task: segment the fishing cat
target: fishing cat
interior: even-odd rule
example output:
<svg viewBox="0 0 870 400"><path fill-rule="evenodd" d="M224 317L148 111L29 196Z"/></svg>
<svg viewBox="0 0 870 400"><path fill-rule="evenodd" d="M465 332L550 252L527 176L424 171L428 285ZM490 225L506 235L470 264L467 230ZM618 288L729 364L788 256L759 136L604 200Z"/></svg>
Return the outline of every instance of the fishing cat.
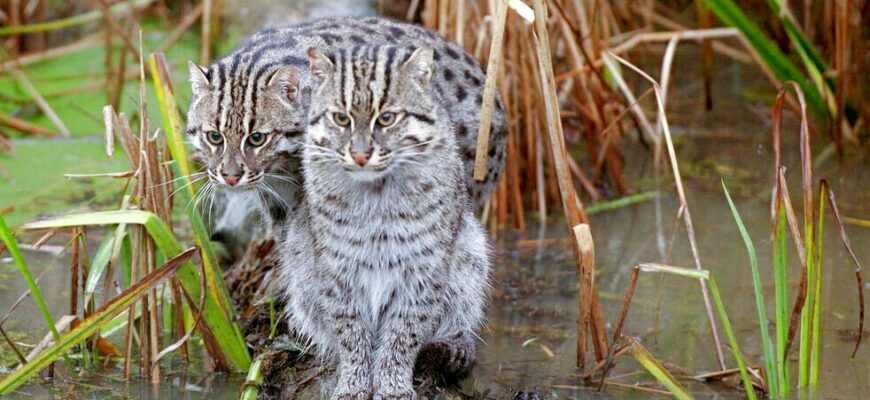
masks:
<svg viewBox="0 0 870 400"><path fill-rule="evenodd" d="M315 82L308 119L307 141L302 151L305 201L297 202L286 225L281 285L288 300L290 325L313 344L324 360L337 362L337 382L332 399L416 399L412 383L414 364L420 358L441 366L443 374L461 376L468 373L475 359L475 331L483 321L490 266L490 252L485 233L475 216L466 188L466 174L456 137L456 126L444 101L453 95L436 89L435 77L441 75L431 47L410 48L387 46L353 46L326 55L316 48L309 51L310 70Z"/></svg>
<svg viewBox="0 0 870 400"><path fill-rule="evenodd" d="M438 71L432 78L432 87L439 96L456 133L459 152L465 165L465 177L473 201L480 209L499 178L505 162L507 123L503 104L498 94L493 117L486 179L481 182L473 180L471 171L474 159L485 75L477 62L459 46L422 27L381 17L321 19L293 26L265 29L254 35L228 55L206 68L190 63L190 79L193 92L188 114L187 133L206 169L211 188L218 187L230 192L259 196L267 219L279 222L285 218L287 207L293 203L298 181L298 151L307 123L312 81L308 72L306 51L313 46L328 51L364 44L396 44L406 46L433 46L433 58Z"/></svg>

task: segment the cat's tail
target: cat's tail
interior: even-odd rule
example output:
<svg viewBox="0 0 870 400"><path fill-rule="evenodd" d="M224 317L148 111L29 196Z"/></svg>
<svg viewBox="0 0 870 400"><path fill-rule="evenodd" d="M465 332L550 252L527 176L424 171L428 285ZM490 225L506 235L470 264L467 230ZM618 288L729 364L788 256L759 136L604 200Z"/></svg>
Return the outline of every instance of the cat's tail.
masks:
<svg viewBox="0 0 870 400"><path fill-rule="evenodd" d="M437 384L446 385L455 384L468 376L473 368L476 358L476 346L472 334L468 332L462 332L450 338L430 342L423 346L418 355L415 365L415 375L422 377L427 377L435 380Z"/></svg>

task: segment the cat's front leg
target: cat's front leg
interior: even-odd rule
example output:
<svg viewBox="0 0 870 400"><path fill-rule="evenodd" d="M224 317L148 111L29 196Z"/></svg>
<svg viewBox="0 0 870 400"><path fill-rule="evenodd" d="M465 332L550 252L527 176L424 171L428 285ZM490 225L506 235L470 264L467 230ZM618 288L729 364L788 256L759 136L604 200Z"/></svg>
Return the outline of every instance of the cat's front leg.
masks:
<svg viewBox="0 0 870 400"><path fill-rule="evenodd" d="M433 321L437 307L434 299L429 296L412 294L402 301L398 299L392 304L386 305L380 321L381 325L375 351L373 382L375 400L413 400L418 397L413 387L413 369L418 354L423 345L432 332Z"/></svg>
<svg viewBox="0 0 870 400"><path fill-rule="evenodd" d="M371 362L373 347L372 335L364 323L362 315L359 308L347 302L334 302L330 308L331 324L338 349L339 362L338 367L338 382L331 398L335 400L370 400L372 392L372 367Z"/></svg>

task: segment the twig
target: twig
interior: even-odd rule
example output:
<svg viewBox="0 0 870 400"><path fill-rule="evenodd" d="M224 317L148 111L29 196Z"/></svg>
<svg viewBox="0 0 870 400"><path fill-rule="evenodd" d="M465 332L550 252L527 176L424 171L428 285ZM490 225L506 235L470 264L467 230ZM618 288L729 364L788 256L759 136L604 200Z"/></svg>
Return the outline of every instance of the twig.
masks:
<svg viewBox="0 0 870 400"><path fill-rule="evenodd" d="M54 111L39 92L35 88L27 77L17 66L14 65L9 68L9 72L22 84L29 93L40 108L59 130L62 136L67 137L71 136L70 132L63 122ZM5 51L1 51L3 56L7 55Z"/></svg>
<svg viewBox="0 0 870 400"><path fill-rule="evenodd" d="M44 136L48 137L57 135L57 133L41 126L13 117L3 113L0 113L0 124L24 133L39 136Z"/></svg>
<svg viewBox="0 0 870 400"><path fill-rule="evenodd" d="M99 32L81 39L75 42L69 44L56 47L43 51L19 56L16 60L7 61L0 64L0 73L9 68L17 65L21 67L73 53L98 45L103 34Z"/></svg>

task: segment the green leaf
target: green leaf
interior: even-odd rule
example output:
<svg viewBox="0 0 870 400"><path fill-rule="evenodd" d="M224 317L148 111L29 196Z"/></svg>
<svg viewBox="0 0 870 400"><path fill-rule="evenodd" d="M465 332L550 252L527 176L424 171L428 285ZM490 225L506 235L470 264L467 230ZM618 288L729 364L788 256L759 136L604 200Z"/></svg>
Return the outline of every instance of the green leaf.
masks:
<svg viewBox="0 0 870 400"><path fill-rule="evenodd" d="M131 224L144 226L160 251L168 257L180 253L182 248L170 229L160 218L150 212L138 210L125 210L81 214L61 217L49 220L25 224L22 229L44 229L98 225ZM246 343L236 323L228 316L233 308L227 308L228 304L221 302L219 292L207 278L207 292L203 314L203 320L231 364L241 370L247 370L251 362ZM200 277L192 262L186 262L178 272L178 278L187 293L193 298L200 298Z"/></svg>
<svg viewBox="0 0 870 400"><path fill-rule="evenodd" d="M747 231L745 226L725 184L724 178L721 183L733 217L745 246L749 257L759 325L764 356L764 362L767 373L768 391L771 393L780 393L779 385L780 386L778 370L775 366L776 357L774 353L772 344L768 328L768 322L763 293L763 284L761 280L758 264L757 255L752 240Z"/></svg>
<svg viewBox="0 0 870 400"><path fill-rule="evenodd" d="M677 399L684 400L694 399L665 368L639 343L632 341L630 351L633 357L652 375L674 395Z"/></svg>
<svg viewBox="0 0 870 400"><path fill-rule="evenodd" d="M162 267L149 274L134 285L117 296L85 320L77 327L61 337L53 344L38 354L33 360L21 366L11 374L0 381L0 394L6 394L23 384L32 376L40 371L78 344L83 342L93 335L104 325L121 312L126 311L131 304L143 295L169 278L188 262L195 252L195 248L191 248L175 257Z"/></svg>
<svg viewBox="0 0 870 400"><path fill-rule="evenodd" d="M55 326L54 321L46 305L40 289L36 283L26 263L15 238L7 225L4 217L2 211L0 211L0 239L2 239L28 286L45 323L56 340L60 336Z"/></svg>
<svg viewBox="0 0 870 400"><path fill-rule="evenodd" d="M749 19L743 11L731 0L704 0L705 4L713 11L722 22L739 30L750 44L769 70L782 82L791 80L796 82L800 85L807 97L809 104L818 115L827 117L829 111L821 93L816 86L809 84L809 80L797 67L757 25Z"/></svg>

